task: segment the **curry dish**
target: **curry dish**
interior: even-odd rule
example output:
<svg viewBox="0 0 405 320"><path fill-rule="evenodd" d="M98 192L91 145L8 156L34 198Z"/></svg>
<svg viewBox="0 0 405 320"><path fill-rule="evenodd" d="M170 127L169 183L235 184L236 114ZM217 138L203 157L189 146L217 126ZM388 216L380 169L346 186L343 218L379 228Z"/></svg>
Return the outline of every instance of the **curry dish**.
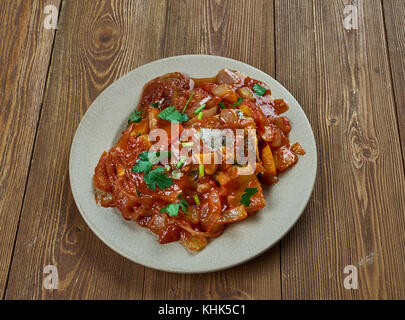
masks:
<svg viewBox="0 0 405 320"><path fill-rule="evenodd" d="M135 220L140 226L148 228L157 235L161 244L178 241L191 250L199 250L205 247L208 239L220 236L227 224L244 220L266 206L262 187L277 183L279 174L292 167L305 152L299 143L290 144L288 136L291 129L290 121L282 114L288 110L288 104L282 99L274 99L268 86L237 71L223 69L214 78L192 79L181 73L170 73L154 79L145 85L140 102L129 118L127 126L123 131L116 146L101 155L93 179L96 199L103 207L117 207L125 220ZM154 140L154 132L164 133ZM245 162L237 161L244 158Z"/></svg>

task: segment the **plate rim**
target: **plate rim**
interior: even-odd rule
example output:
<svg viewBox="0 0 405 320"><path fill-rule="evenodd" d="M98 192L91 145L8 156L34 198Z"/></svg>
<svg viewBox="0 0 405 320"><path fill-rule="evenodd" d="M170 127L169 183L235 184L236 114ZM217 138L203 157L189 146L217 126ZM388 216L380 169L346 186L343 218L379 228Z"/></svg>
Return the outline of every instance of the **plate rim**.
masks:
<svg viewBox="0 0 405 320"><path fill-rule="evenodd" d="M311 197L312 197L318 169L318 153L316 141L311 124L301 105L290 92L279 82L272 76L257 68L244 62L234 59L222 56L202 54L186 54L167 57L148 62L133 69L115 80L100 92L98 96L91 102L77 127L70 147L69 158L69 181L71 190L75 204L83 219L92 232L109 248L118 254L124 257L133 263L156 270L170 273L181 274L198 274L216 272L232 268L250 261L256 258L264 253L280 242L280 240L286 236L296 224L301 217L307 206ZM208 269L192 270L193 271L172 269L166 267L162 269L158 266L147 263L137 261L112 243L109 243L101 234L86 215L81 207L75 190L72 183L72 166L75 149L78 143L77 140L78 133L89 110L96 101L101 98L104 92L118 81L123 79L136 70L143 68L147 68L151 65L157 62L161 63L180 58L187 58L190 57L196 57L229 60L239 64L243 64L246 67L255 69L255 71L267 77L269 77L278 84L288 97L297 104L304 115L306 121L310 129L310 135L314 149L312 173L313 179L310 186L310 191L305 199L305 204L301 210L296 216L285 231L280 234L273 243L261 249L254 254L248 257L221 267L216 267Z"/></svg>

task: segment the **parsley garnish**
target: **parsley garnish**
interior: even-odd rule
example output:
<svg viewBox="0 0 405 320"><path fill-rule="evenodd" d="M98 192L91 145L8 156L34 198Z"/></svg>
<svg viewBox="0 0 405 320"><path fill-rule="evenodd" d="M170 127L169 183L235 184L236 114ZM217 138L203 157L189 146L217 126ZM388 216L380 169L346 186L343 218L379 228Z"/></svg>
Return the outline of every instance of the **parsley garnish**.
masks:
<svg viewBox="0 0 405 320"><path fill-rule="evenodd" d="M255 84L253 87L254 90L256 95L261 96L263 96L265 94L266 90L267 89L258 84Z"/></svg>
<svg viewBox="0 0 405 320"><path fill-rule="evenodd" d="M157 185L162 190L173 185L173 181L168 176L167 172L164 172L164 167L157 167L156 169L152 170L153 165L157 163L164 158L170 155L170 151L159 151L157 152L144 152L139 155L139 159L132 169L132 172L144 172L144 180L146 184L150 189L155 190Z"/></svg>
<svg viewBox="0 0 405 320"><path fill-rule="evenodd" d="M177 216L179 211L180 205L176 203L171 203L165 207L164 207L159 211L162 212L166 212L170 215L168 216Z"/></svg>
<svg viewBox="0 0 405 320"><path fill-rule="evenodd" d="M157 167L157 168L149 172L144 175L144 179L147 186L154 191L156 188L156 186L163 190L164 189L173 185L173 181L169 177L166 171L165 173L163 167Z"/></svg>
<svg viewBox="0 0 405 320"><path fill-rule="evenodd" d="M221 102L217 105L219 105L221 109L225 109L226 107L224 103L222 102Z"/></svg>
<svg viewBox="0 0 405 320"><path fill-rule="evenodd" d="M175 106L170 106L162 111L158 116L158 118L165 120L167 120L173 122L181 122L188 121L189 119L187 115L188 114L180 113L178 110L177 111Z"/></svg>
<svg viewBox="0 0 405 320"><path fill-rule="evenodd" d="M249 206L251 202L250 199L252 196L258 192L258 188L256 187L250 187L252 188L247 188L243 191L246 192L242 195L240 203L246 206Z"/></svg>
<svg viewBox="0 0 405 320"><path fill-rule="evenodd" d="M184 213L186 213L187 215L188 211L188 207L189 205L187 201L183 198L184 199L181 199L179 204Z"/></svg>
<svg viewBox="0 0 405 320"><path fill-rule="evenodd" d="M148 172L152 169L153 165L154 164L150 162L148 156L148 152L144 152L139 155L139 159L132 169L132 172Z"/></svg>
<svg viewBox="0 0 405 320"><path fill-rule="evenodd" d="M128 125L132 123L137 123L141 121L142 119L143 118L139 115L143 112L141 111L135 110L135 111L131 113L128 121Z"/></svg>
<svg viewBox="0 0 405 320"><path fill-rule="evenodd" d="M160 161L169 157L171 153L168 151L160 151L156 152L143 152L139 155L139 159L132 169L132 172L143 172L147 173L148 172L152 169L153 165L158 163Z"/></svg>
<svg viewBox="0 0 405 320"><path fill-rule="evenodd" d="M237 102L233 104L233 108L237 107L238 106L243 102L244 98L240 97L237 99Z"/></svg>
<svg viewBox="0 0 405 320"><path fill-rule="evenodd" d="M155 108L159 108L160 107L160 103L158 102L154 103L150 103L151 106Z"/></svg>
<svg viewBox="0 0 405 320"><path fill-rule="evenodd" d="M184 198L182 199L181 199L179 204L175 203L171 203L165 207L164 207L159 211L162 212L166 212L170 215L168 216L177 216L180 208L182 209L185 214L187 214L187 208L189 204Z"/></svg>

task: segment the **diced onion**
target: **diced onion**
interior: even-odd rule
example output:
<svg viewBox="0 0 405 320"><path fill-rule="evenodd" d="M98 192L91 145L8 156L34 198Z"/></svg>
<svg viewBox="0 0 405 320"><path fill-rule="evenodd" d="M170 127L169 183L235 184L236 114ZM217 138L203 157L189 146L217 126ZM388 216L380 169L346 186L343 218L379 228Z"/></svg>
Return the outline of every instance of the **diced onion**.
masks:
<svg viewBox="0 0 405 320"><path fill-rule="evenodd" d="M249 99L253 100L254 98L253 92L248 88L246 87L242 87L237 90L238 94L247 99Z"/></svg>
<svg viewBox="0 0 405 320"><path fill-rule="evenodd" d="M228 94L230 94L234 91L232 91L232 87L228 84L221 84L214 88L212 91L213 94L219 97L223 97Z"/></svg>
<svg viewBox="0 0 405 320"><path fill-rule="evenodd" d="M181 178L182 174L180 170L174 170L172 173L172 179L179 180Z"/></svg>
<svg viewBox="0 0 405 320"><path fill-rule="evenodd" d="M202 249L203 248L207 245L207 241L206 237L195 235L188 234L188 235L182 237L181 241L184 246L188 249L193 251L197 251Z"/></svg>
<svg viewBox="0 0 405 320"><path fill-rule="evenodd" d="M243 206L239 206L230 209L222 213L220 218L219 222L224 223L229 223L243 220L247 218L248 216L246 211L244 207Z"/></svg>

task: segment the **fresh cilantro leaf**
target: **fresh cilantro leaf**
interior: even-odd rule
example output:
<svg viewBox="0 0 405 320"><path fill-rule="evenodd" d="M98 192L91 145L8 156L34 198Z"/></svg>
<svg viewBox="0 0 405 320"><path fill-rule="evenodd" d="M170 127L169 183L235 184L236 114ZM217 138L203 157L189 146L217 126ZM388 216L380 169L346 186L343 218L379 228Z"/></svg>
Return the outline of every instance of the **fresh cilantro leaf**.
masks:
<svg viewBox="0 0 405 320"><path fill-rule="evenodd" d="M225 109L226 107L224 103L222 102L221 102L217 105L219 105L221 109Z"/></svg>
<svg viewBox="0 0 405 320"><path fill-rule="evenodd" d="M258 84L255 84L253 87L254 90L256 95L261 96L263 96L265 94L266 90L267 89Z"/></svg>
<svg viewBox="0 0 405 320"><path fill-rule="evenodd" d="M250 187L252 188L247 188L243 191L246 192L242 195L240 203L246 206L249 206L251 201L250 200L252 196L258 192L258 188L256 187Z"/></svg>
<svg viewBox="0 0 405 320"><path fill-rule="evenodd" d="M173 122L184 122L189 120L187 114L181 113L177 110L176 110L175 106L170 106L162 111L158 116L158 118L166 120Z"/></svg>
<svg viewBox="0 0 405 320"><path fill-rule="evenodd" d="M143 152L139 155L139 159L132 169L132 172L143 172L147 173L148 172L152 169L153 165L159 163L160 161L165 159L169 157L171 153L170 151L159 151L157 152Z"/></svg>
<svg viewBox="0 0 405 320"><path fill-rule="evenodd" d="M139 154L139 159L143 161L149 161L149 152L145 151L147 152L141 152L143 153Z"/></svg>
<svg viewBox="0 0 405 320"><path fill-rule="evenodd" d="M135 111L131 113L128 121L128 126L131 123L137 123L141 121L142 119L142 117L140 116L142 113L142 111L135 110Z"/></svg>
<svg viewBox="0 0 405 320"><path fill-rule="evenodd" d="M162 212L166 212L170 215L168 216L177 216L179 211L180 205L176 203L171 203L165 207L164 207L159 211Z"/></svg>
<svg viewBox="0 0 405 320"><path fill-rule="evenodd" d="M166 212L170 215L168 216L177 216L180 208L181 208L184 213L187 214L187 209L189 205L187 201L183 198L184 199L181 199L179 204L175 203L171 203L167 206L162 208L160 211L161 212Z"/></svg>
<svg viewBox="0 0 405 320"><path fill-rule="evenodd" d="M132 172L148 172L152 169L153 165L152 163L147 160L143 160L140 156L140 158L134 166L133 165Z"/></svg>
<svg viewBox="0 0 405 320"><path fill-rule="evenodd" d="M180 204L179 202L181 208L186 215L188 212L188 207L189 205L187 201L184 198L180 200Z"/></svg>
<svg viewBox="0 0 405 320"><path fill-rule="evenodd" d="M159 108L160 107L160 103L158 102L154 103L150 103L151 106L155 108Z"/></svg>
<svg viewBox="0 0 405 320"><path fill-rule="evenodd" d="M153 190L156 190L156 186L163 190L164 189L173 185L173 181L169 177L166 171L165 173L163 167L157 167L157 168L145 174L144 177L145 182L148 187Z"/></svg>
<svg viewBox="0 0 405 320"><path fill-rule="evenodd" d="M237 99L237 102L233 104L233 108L237 107L238 106L243 102L244 98L240 97Z"/></svg>

